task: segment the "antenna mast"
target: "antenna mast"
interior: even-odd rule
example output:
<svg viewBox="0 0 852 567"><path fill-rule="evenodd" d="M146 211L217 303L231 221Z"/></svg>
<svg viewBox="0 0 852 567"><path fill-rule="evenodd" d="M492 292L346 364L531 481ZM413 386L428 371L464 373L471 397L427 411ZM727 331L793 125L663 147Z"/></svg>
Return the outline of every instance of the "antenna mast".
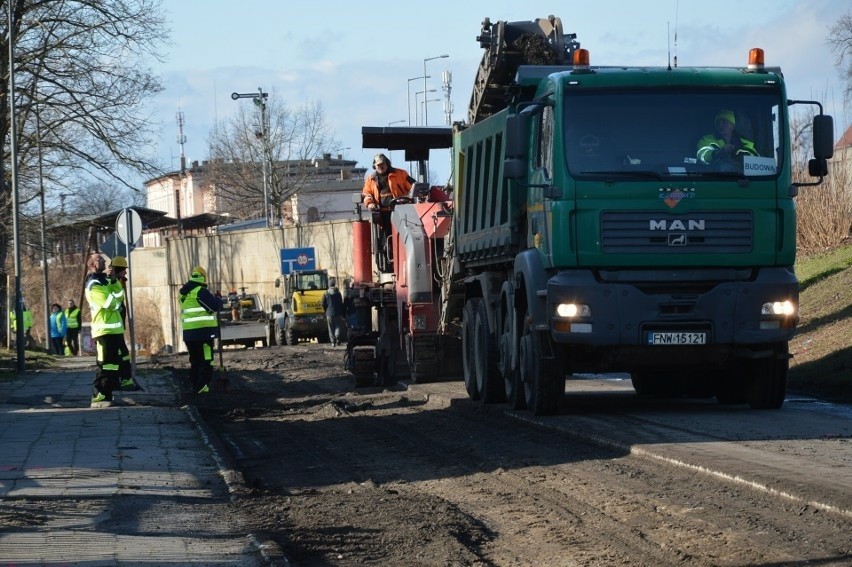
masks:
<svg viewBox="0 0 852 567"><path fill-rule="evenodd" d="M184 113L179 110L176 115L176 118L179 129L179 134L177 138L177 142L180 146L180 169L181 173L184 173L186 168L185 145L187 139L184 133Z"/></svg>
<svg viewBox="0 0 852 567"><path fill-rule="evenodd" d="M673 65L676 69L677 65L677 26L678 22L679 0L676 4L676 15L675 19L674 40L674 52Z"/></svg>

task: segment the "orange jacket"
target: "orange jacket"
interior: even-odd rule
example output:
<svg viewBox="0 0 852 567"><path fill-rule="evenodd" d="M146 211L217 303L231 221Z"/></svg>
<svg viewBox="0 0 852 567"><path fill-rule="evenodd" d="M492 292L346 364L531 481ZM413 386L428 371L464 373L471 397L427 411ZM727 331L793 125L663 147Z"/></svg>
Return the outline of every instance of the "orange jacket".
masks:
<svg viewBox="0 0 852 567"><path fill-rule="evenodd" d="M387 206L387 201L393 198L407 196L414 182L405 170L394 168L390 168L388 175L388 183L390 187L390 195L380 195L379 187L377 179L377 173L374 172L366 178L363 190L362 191L364 206L368 207L373 204L377 204L381 206Z"/></svg>

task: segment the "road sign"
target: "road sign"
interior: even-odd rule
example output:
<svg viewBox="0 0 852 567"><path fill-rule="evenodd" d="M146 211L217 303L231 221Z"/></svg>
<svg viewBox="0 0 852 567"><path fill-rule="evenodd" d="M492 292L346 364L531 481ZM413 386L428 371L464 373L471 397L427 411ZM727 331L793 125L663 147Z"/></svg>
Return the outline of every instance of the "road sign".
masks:
<svg viewBox="0 0 852 567"><path fill-rule="evenodd" d="M293 248L280 250L281 262L281 273L285 275L295 271L316 269L315 249L312 246L307 248Z"/></svg>
<svg viewBox="0 0 852 567"><path fill-rule="evenodd" d="M111 258L115 256L121 256L128 257L129 254L127 245L122 241L117 238L116 234L113 234L105 240L101 246L101 250L107 257ZM131 244L130 251L134 250L136 246Z"/></svg>
<svg viewBox="0 0 852 567"><path fill-rule="evenodd" d="M118 216L116 222L116 233L121 242L127 244L129 235L131 245L135 243L141 238L142 224L139 214L134 210L129 208L123 210Z"/></svg>

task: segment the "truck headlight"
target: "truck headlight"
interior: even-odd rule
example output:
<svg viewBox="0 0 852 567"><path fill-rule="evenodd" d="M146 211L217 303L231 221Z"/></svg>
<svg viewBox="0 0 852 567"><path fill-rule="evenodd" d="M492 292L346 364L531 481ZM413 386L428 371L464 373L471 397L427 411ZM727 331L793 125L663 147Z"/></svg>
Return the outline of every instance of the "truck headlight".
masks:
<svg viewBox="0 0 852 567"><path fill-rule="evenodd" d="M589 306L584 304L568 303L561 303L556 306L556 312L557 316L567 318L573 318L578 317L583 318L587 318L591 316L591 314Z"/></svg>
<svg viewBox="0 0 852 567"><path fill-rule="evenodd" d="M761 310L761 316L783 316L788 317L796 314L796 305L791 301L785 300L783 301L767 302L762 305Z"/></svg>

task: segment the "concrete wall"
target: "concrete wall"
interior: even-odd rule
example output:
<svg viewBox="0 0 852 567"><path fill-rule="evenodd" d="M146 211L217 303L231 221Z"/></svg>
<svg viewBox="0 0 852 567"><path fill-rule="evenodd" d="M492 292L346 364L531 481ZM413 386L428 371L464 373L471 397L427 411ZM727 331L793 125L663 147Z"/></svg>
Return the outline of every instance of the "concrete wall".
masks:
<svg viewBox="0 0 852 567"><path fill-rule="evenodd" d="M313 223L296 227L238 231L202 236L191 236L167 239L164 247L138 249L133 251L129 260L131 273L130 279L132 300L136 306L141 301L150 301L159 307L165 342L178 350L186 350L180 338L178 298L178 289L188 280L191 269L199 264L207 270L209 287L214 292L220 289L223 295L230 289L246 288L247 292L258 293L267 311L272 304L281 300L281 288L275 288L275 281L281 275L280 248L315 247L317 267L326 269L341 281L352 275L353 267L352 233L350 220Z"/></svg>

